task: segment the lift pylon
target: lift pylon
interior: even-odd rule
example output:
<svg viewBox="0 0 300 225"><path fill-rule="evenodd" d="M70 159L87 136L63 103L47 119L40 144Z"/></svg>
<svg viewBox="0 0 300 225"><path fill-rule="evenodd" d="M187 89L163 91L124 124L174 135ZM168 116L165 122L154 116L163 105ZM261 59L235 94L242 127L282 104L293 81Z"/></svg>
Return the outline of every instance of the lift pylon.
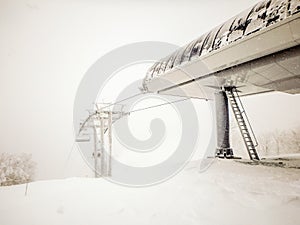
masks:
<svg viewBox="0 0 300 225"><path fill-rule="evenodd" d="M112 175L112 126L114 122L124 116L123 109L123 105L120 111L117 111L110 109L109 104L97 104L97 110L90 110L88 118L82 123L80 129L79 134L76 140L78 142L82 142L82 140L86 142L90 141L90 138L82 138L88 136L82 131L85 131L90 128L91 128L93 132L94 150L92 154L94 161L94 167L95 177L106 177Z"/></svg>

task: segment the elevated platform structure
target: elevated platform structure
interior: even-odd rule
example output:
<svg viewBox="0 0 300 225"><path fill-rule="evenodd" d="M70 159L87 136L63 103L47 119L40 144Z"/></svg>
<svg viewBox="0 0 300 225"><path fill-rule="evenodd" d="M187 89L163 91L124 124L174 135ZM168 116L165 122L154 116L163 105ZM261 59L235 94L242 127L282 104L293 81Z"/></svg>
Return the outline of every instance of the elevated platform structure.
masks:
<svg viewBox="0 0 300 225"><path fill-rule="evenodd" d="M149 70L144 81L144 88L151 92L158 92L164 94L179 95L178 87L185 91L186 95L194 97L204 97L208 95L212 97L214 92L209 86L235 86L239 87L242 96L261 93L271 91L280 91L293 94L300 92L300 46L300 4L299 0L287 0L279 1L272 0L260 2L250 9L245 11L221 25L181 48L172 54L154 64ZM199 92L199 86L203 89Z"/></svg>
<svg viewBox="0 0 300 225"><path fill-rule="evenodd" d="M216 100L217 116L217 128L218 140L217 155L224 157L233 157L233 153L230 147L229 138L228 111L228 96L228 89L238 88L240 97L274 91L296 94L300 93L300 0L267 0L259 3L210 31L168 56L155 63L149 70L144 80L143 86L146 91L162 94L175 95ZM251 124L245 127L239 125L246 145L248 133L244 135L242 129L251 130ZM253 152L249 155L251 159L258 159L257 153ZM234 113L238 123L242 120L237 118L244 115L237 115L237 109ZM231 98L230 102L234 112L234 101ZM248 147L253 144L253 135Z"/></svg>

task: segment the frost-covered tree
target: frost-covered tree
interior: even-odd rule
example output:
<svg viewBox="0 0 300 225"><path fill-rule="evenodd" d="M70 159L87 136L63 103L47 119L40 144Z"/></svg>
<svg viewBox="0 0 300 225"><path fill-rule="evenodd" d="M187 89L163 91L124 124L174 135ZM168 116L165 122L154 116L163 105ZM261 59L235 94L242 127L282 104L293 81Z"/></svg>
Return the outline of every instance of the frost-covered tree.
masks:
<svg viewBox="0 0 300 225"><path fill-rule="evenodd" d="M288 130L276 130L276 131L260 135L259 136L259 152L264 155L266 156L271 155L288 154L293 153L300 153L300 127Z"/></svg>
<svg viewBox="0 0 300 225"><path fill-rule="evenodd" d="M3 186L19 184L26 183L32 181L33 179L36 163L32 161L32 159L31 155L22 153L23 154L17 154L1 153L0 156L0 185Z"/></svg>
<svg viewBox="0 0 300 225"><path fill-rule="evenodd" d="M264 156L272 155L272 144L273 140L269 134L262 134L264 135L259 135L258 140L259 144L258 149L259 153Z"/></svg>

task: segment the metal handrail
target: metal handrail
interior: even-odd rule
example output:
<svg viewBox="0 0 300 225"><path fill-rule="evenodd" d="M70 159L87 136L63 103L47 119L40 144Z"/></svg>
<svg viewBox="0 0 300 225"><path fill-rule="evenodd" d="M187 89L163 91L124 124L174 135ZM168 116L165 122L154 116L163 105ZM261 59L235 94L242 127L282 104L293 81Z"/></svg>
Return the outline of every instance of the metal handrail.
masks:
<svg viewBox="0 0 300 225"><path fill-rule="evenodd" d="M245 110L242 102L238 93L237 89L235 88L231 89L236 93L237 98L242 109L241 115L242 114L244 114L246 119L246 121L249 126L252 136L254 139L255 143L254 147L257 147L258 146L258 142L252 127L248 117Z"/></svg>

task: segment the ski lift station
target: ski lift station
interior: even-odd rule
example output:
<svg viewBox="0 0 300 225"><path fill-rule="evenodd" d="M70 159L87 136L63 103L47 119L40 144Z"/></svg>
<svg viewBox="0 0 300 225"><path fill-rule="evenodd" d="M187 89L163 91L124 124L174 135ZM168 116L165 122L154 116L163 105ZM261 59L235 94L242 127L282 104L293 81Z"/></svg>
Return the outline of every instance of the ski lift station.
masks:
<svg viewBox="0 0 300 225"><path fill-rule="evenodd" d="M255 160L261 160L257 151L257 142L249 120L242 103L244 96L255 95L268 92L277 91L292 94L299 94L300 88L300 0L266 0L259 3L222 24L157 62L149 69L143 83L143 92L207 99L215 102L216 112L217 144L215 157L228 158L236 158L230 144L229 137L230 132L229 113L230 108L236 120L250 159ZM121 111L113 112L104 107L100 107L95 112L91 113L89 119L97 120L95 129L100 128L100 141L103 142L103 132L108 131L110 137L112 122L125 114ZM106 174L111 173L108 159ZM89 124L85 120L83 127ZM97 147L95 147L95 156L97 156ZM111 147L111 136L108 141Z"/></svg>

